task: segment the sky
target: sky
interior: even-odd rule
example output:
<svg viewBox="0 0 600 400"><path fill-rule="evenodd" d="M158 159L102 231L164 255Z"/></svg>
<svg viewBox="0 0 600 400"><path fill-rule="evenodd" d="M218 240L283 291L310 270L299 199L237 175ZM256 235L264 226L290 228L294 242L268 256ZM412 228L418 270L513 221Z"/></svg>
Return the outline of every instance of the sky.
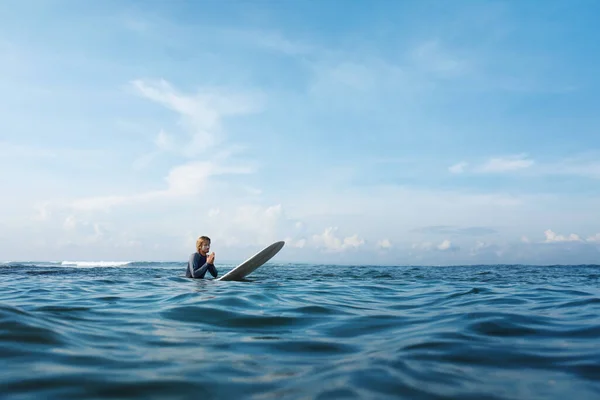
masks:
<svg viewBox="0 0 600 400"><path fill-rule="evenodd" d="M500 1L201 1L107 1L5 0L0 5L0 260L113 260L186 261L198 235L210 236L216 263L242 260L276 240L287 241L275 261L319 264L442 265L473 264L600 264L600 25L600 3L591 0L528 2Z"/></svg>

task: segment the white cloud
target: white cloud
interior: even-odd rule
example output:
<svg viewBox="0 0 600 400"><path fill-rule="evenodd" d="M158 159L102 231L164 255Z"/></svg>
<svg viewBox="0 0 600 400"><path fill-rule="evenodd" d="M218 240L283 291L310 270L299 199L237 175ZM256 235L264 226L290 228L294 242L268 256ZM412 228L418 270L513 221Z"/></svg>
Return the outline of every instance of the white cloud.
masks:
<svg viewBox="0 0 600 400"><path fill-rule="evenodd" d="M295 240L291 238L285 238L284 240L286 244L286 246L291 247L297 248L301 249L305 247L308 241L304 238L300 238L302 239Z"/></svg>
<svg viewBox="0 0 600 400"><path fill-rule="evenodd" d="M156 138L154 142L156 146L159 150L166 151L172 151L175 149L174 140L172 136L167 133L163 130L160 130L160 131Z"/></svg>
<svg viewBox="0 0 600 400"><path fill-rule="evenodd" d="M472 249L471 247L470 254L473 255L477 255L481 250L485 249L490 246L490 244L479 240L477 240L475 245Z"/></svg>
<svg viewBox="0 0 600 400"><path fill-rule="evenodd" d="M224 133L221 127L221 121L224 117L255 112L260 108L260 100L255 96L233 93L212 89L193 95L181 94L166 81L150 82L136 80L131 83L142 96L166 107L178 115L188 140L184 145L177 145L177 138L161 129L155 140L156 151L139 157L134 163L134 168L141 169L148 165L160 152L174 151L184 156L193 157L204 151L203 161L192 161L171 167L166 176L166 188L130 194L98 196L77 199L72 202L72 206L78 210L109 209L116 206L140 203L169 198L179 198L196 195L206 188L210 177L219 175L242 174L254 173L254 166L233 162L229 157L240 151L240 147L234 145L224 146ZM217 150L206 154L206 148L220 146Z"/></svg>
<svg viewBox="0 0 600 400"><path fill-rule="evenodd" d="M389 249L393 246L392 245L389 239L386 238L386 239L379 240L377 244L378 248L383 249Z"/></svg>
<svg viewBox="0 0 600 400"><path fill-rule="evenodd" d="M471 168L472 171L478 173L504 173L531 168L534 164L534 160L530 159L524 154L515 155L500 157L493 157L481 164ZM458 174L464 173L469 165L469 163L463 161L449 167L448 169L451 173Z"/></svg>
<svg viewBox="0 0 600 400"><path fill-rule="evenodd" d="M220 172L245 173L251 172L250 170L240 169L232 169L228 171L226 167L219 171L219 167L211 162L200 161L198 162L193 162L175 167L169 173L166 179L168 187L162 194L168 196L181 196L194 195L206 188L207 181L210 176L216 175Z"/></svg>
<svg viewBox="0 0 600 400"><path fill-rule="evenodd" d="M113 195L109 196L87 197L73 200L70 205L75 211L107 210L115 206L145 201L152 197L149 193L145 193L140 195L123 196Z"/></svg>
<svg viewBox="0 0 600 400"><path fill-rule="evenodd" d="M71 215L69 215L65 220L63 226L66 230L73 230L75 229L77 225L77 221L75 216Z"/></svg>
<svg viewBox="0 0 600 400"><path fill-rule="evenodd" d="M463 161L453 165L448 168L451 173L460 174L468 171L485 174L488 173L506 173L518 171L527 171L528 176L533 177L540 176L565 175L576 176L594 179L600 179L600 162L596 161L598 154L593 152L593 154L575 156L552 161L540 162L536 161L524 154L520 154L501 157L492 157L478 165L468 168L469 163Z"/></svg>
<svg viewBox="0 0 600 400"><path fill-rule="evenodd" d="M51 206L49 202L43 202L34 205L34 213L32 217L31 215L31 220L36 221L44 221L48 220L51 216Z"/></svg>
<svg viewBox="0 0 600 400"><path fill-rule="evenodd" d="M197 161L177 166L171 169L165 179L167 187L161 190L148 191L129 195L114 195L82 198L74 200L70 205L77 210L107 210L115 206L125 205L129 205L167 198L183 198L197 195L207 188L208 181L212 176L232 174L249 174L254 172L253 168L248 166L237 166L233 164L228 166L218 164L208 161Z"/></svg>
<svg viewBox="0 0 600 400"><path fill-rule="evenodd" d="M572 233L567 236L555 233L553 230L548 229L544 232L545 238L544 243L574 242L589 243L593 244L600 243L600 233L589 236L584 240L580 234Z"/></svg>
<svg viewBox="0 0 600 400"><path fill-rule="evenodd" d="M135 80L131 82L134 88L144 97L158 103L175 112L180 116L180 123L188 135L189 141L181 150L182 154L191 157L195 156L216 145L222 143L224 136L221 125L222 118L231 116L249 114L259 111L262 105L262 97L256 94L245 94L208 88L194 95L183 94L174 89L166 80L153 81ZM165 135L159 135L157 143L164 146L172 140Z"/></svg>
<svg viewBox="0 0 600 400"><path fill-rule="evenodd" d="M103 223L95 222L80 218L74 215L70 215L65 218L63 225L63 229L69 233L69 235L59 239L59 245L70 245L74 244L81 245L90 245L105 240L109 231L109 230Z"/></svg>
<svg viewBox="0 0 600 400"><path fill-rule="evenodd" d="M303 248L306 244L304 237L305 231L296 219L288 217L281 204L266 206L256 205L235 205L231 207L222 207L217 210L209 210L210 220L206 222L206 230L214 232L213 236L228 246L264 246L280 240L285 240L288 246Z"/></svg>
<svg viewBox="0 0 600 400"><path fill-rule="evenodd" d="M327 227L322 234L313 235L312 238L317 248L323 248L327 251L339 252L351 249L355 249L360 247L365 244L365 240L361 238L356 234L347 237L341 238L336 235L336 232L340 229L337 227Z"/></svg>
<svg viewBox="0 0 600 400"><path fill-rule="evenodd" d="M523 154L519 154L521 155L516 155L504 157L500 157L492 158L485 163L477 169L479 172L488 173L497 173L514 171L531 167L534 163L534 161L528 158Z"/></svg>
<svg viewBox="0 0 600 400"><path fill-rule="evenodd" d="M589 242L596 243L600 243L600 233L596 233L596 234L591 236L586 239Z"/></svg>
<svg viewBox="0 0 600 400"><path fill-rule="evenodd" d="M448 250L451 249L452 245L451 241L447 240L445 240L437 246L438 249L442 251Z"/></svg>
<svg viewBox="0 0 600 400"><path fill-rule="evenodd" d="M554 232L549 229L544 232L546 239L545 238L545 243L565 242L580 242L581 238L576 234L572 233L568 236L558 235Z"/></svg>
<svg viewBox="0 0 600 400"><path fill-rule="evenodd" d="M445 252L443 251L457 250L458 248L452 244L451 240L446 239L436 245L430 241L428 241L412 244L411 248L415 250L428 251L440 251Z"/></svg>
<svg viewBox="0 0 600 400"><path fill-rule="evenodd" d="M408 51L406 59L401 61L393 62L386 58L370 57L357 57L354 49L343 49L327 50L312 48L316 61L312 61L311 65L314 77L310 90L311 94L325 97L329 101L333 98L337 99L347 106L354 105L364 110L366 106L367 97L360 98L360 103L353 102L353 98L346 98L349 94L365 96L369 94L376 94L371 100L378 103L382 100L380 94L390 93L397 103L403 96L407 101L414 101L415 94L427 92L435 86L434 81L440 78L445 79L462 75L469 67L467 61L460 58L444 48L439 40L429 40L417 44Z"/></svg>

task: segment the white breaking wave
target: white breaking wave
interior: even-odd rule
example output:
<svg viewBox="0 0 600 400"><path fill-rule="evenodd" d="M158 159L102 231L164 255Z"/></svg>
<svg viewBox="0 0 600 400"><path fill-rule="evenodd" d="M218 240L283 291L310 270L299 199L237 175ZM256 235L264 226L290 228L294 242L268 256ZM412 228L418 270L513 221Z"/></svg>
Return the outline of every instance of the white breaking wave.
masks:
<svg viewBox="0 0 600 400"><path fill-rule="evenodd" d="M64 261L60 264L63 266L74 266L83 268L102 267L114 267L123 266L127 265L131 263L131 261Z"/></svg>

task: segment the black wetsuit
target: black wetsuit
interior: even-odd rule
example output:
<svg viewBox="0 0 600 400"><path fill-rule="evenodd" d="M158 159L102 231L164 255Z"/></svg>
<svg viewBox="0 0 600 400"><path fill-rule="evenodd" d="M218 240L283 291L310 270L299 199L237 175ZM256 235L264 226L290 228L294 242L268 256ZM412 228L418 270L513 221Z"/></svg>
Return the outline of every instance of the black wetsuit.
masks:
<svg viewBox="0 0 600 400"><path fill-rule="evenodd" d="M186 277L191 278L196 278L203 279L208 269L212 276L216 278L218 274L218 272L215 266L206 262L207 257L197 252L190 255L186 271Z"/></svg>

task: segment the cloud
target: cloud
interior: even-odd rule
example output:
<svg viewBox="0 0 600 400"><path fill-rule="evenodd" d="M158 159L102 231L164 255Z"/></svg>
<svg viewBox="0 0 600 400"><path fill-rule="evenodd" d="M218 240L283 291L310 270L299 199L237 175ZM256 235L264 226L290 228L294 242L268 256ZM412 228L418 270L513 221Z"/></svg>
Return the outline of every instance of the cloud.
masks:
<svg viewBox="0 0 600 400"><path fill-rule="evenodd" d="M15 162L20 164L25 161L30 162L34 160L39 160L47 162L63 163L84 165L91 160L95 161L104 159L106 154L100 150L88 149L79 149L64 147L58 147L54 148L46 146L41 146L17 143L5 141L0 141L0 156L4 161L9 160L15 160Z"/></svg>
<svg viewBox="0 0 600 400"><path fill-rule="evenodd" d="M392 245L389 239L383 239L379 241L378 240L377 246L378 248L383 249L388 249L392 248Z"/></svg>
<svg viewBox="0 0 600 400"><path fill-rule="evenodd" d="M466 72L468 63L443 47L440 40L425 40L408 49L405 59L393 60L371 56L364 56L358 57L354 49L347 49L325 50L313 47L312 50L316 60L310 63L313 79L310 89L311 94L329 97L334 96L344 96L349 93L361 94L374 93L388 93L396 98L403 96L414 100L413 96L417 93L430 90L433 86L431 82L441 79L446 79L459 76Z"/></svg>
<svg viewBox="0 0 600 400"><path fill-rule="evenodd" d="M307 240L303 238L301 239L296 240L289 238L287 238L283 241L285 241L287 246L301 249L305 247L307 243Z"/></svg>
<svg viewBox="0 0 600 400"><path fill-rule="evenodd" d="M163 130L161 129L154 142L157 148L162 151L173 151L175 148L174 140L172 135L170 135Z"/></svg>
<svg viewBox="0 0 600 400"><path fill-rule="evenodd" d="M44 221L48 220L51 216L51 211L52 205L48 202L41 202L39 203L38 203L33 206L34 210L34 212L30 219L33 221Z"/></svg>
<svg viewBox="0 0 600 400"><path fill-rule="evenodd" d="M594 151L568 157L554 161L549 161L540 167L538 173L542 175L564 175L577 176L595 179L600 179L600 162L597 161L599 156L598 152Z"/></svg>
<svg viewBox="0 0 600 400"><path fill-rule="evenodd" d="M489 248L494 245L478 240L477 240L474 247L472 247L469 254L472 256L474 256L485 250L489 249Z"/></svg>
<svg viewBox="0 0 600 400"><path fill-rule="evenodd" d="M437 246L438 249L442 251L449 250L452 246L452 244L449 240L445 240Z"/></svg>
<svg viewBox="0 0 600 400"><path fill-rule="evenodd" d="M544 232L545 238L544 243L574 242L579 242L583 243L585 242L594 244L595 243L600 243L600 233L593 234L584 240L579 234L572 233L567 236L558 234L549 229Z"/></svg>
<svg viewBox="0 0 600 400"><path fill-rule="evenodd" d="M519 155L514 155L499 157L493 157L481 164L470 168L472 172L484 174L489 173L501 173L512 172L529 168L534 165L534 161L526 156L525 154L517 154ZM463 161L453 165L448 168L451 173L458 174L464 173L469 165L469 163Z"/></svg>
<svg viewBox="0 0 600 400"><path fill-rule="evenodd" d="M584 240L581 235L575 233L571 233L567 236L560 234L555 233L552 229L548 229L544 231L545 240L541 243L555 243L576 242L585 243L585 242L593 244L598 243L600 244L600 233L593 234L589 236Z"/></svg>
<svg viewBox="0 0 600 400"><path fill-rule="evenodd" d="M209 209L207 213L208 219L204 222L205 230L214 232L213 236L226 246L264 246L280 240L285 240L287 245L300 248L304 247L307 243L305 237L306 231L304 226L299 220L289 217L281 204L267 205L245 204L247 205L235 205Z"/></svg>
<svg viewBox="0 0 600 400"><path fill-rule="evenodd" d="M412 232L425 234L448 235L461 235L478 236L483 235L494 234L498 232L496 230L488 227L465 227L461 228L449 226L428 226L426 227L416 228L412 230Z"/></svg>
<svg viewBox="0 0 600 400"><path fill-rule="evenodd" d="M169 196L181 196L194 195L205 189L209 177L218 175L233 174L249 174L254 172L253 167L242 165L237 167L233 162L231 165L219 164L208 161L201 161L197 162L193 162L175 167L169 173L166 179L168 186L167 190L163 194Z"/></svg>
<svg viewBox="0 0 600 400"><path fill-rule="evenodd" d="M588 242L595 243L599 243L600 245L600 233L596 233L596 234L591 236L586 239Z"/></svg>
<svg viewBox="0 0 600 400"><path fill-rule="evenodd" d="M75 217L76 216L70 215L65 220L63 226L66 230L73 230L75 229L77 225L77 221Z"/></svg>
<svg viewBox="0 0 600 400"><path fill-rule="evenodd" d="M498 157L492 158L485 163L481 166L476 169L478 172L485 173L496 173L509 172L528 168L535 164L533 160L527 158L525 154L519 154L521 155L516 155L504 157Z"/></svg>
<svg viewBox="0 0 600 400"><path fill-rule="evenodd" d="M352 249L357 249L365 244L365 240L361 238L356 234L342 238L336 235L339 228L337 227L327 227L323 233L314 235L312 238L317 248L323 248L327 251L336 252L340 252Z"/></svg>
<svg viewBox="0 0 600 400"><path fill-rule="evenodd" d="M458 174L463 173L468 165L468 163L464 162L460 162L448 168L451 173Z"/></svg>
<svg viewBox="0 0 600 400"><path fill-rule="evenodd" d="M187 141L180 146L179 152L183 155L189 157L194 157L223 142L225 134L222 128L222 119L226 117L239 116L258 112L262 109L263 101L263 96L256 93L243 93L214 88L205 88L194 94L185 94L174 89L170 83L164 80L148 81L138 79L131 82L132 87L143 97L164 106L179 115L179 121L180 125L186 133ZM157 148L165 150L174 150L174 138L161 130L155 141Z"/></svg>
<svg viewBox="0 0 600 400"><path fill-rule="evenodd" d="M556 160L550 160L543 162L536 161L524 154L513 155L498 157L492 157L478 165L474 165L469 168L471 164L465 161L462 161L453 165L448 168L449 172L456 174L460 174L468 172L479 174L507 173L519 171L527 171L527 175L531 177L542 176L558 176L563 175L577 176L595 179L600 179L600 162L596 161L598 154L594 153L593 154L574 156Z"/></svg>
<svg viewBox="0 0 600 400"><path fill-rule="evenodd" d="M130 205L168 198L171 199L183 198L197 195L207 188L208 181L211 177L219 175L238 174L250 174L254 172L253 167L242 165L236 166L235 164L227 165L223 165L208 161L197 161L177 166L170 170L165 178L167 188L160 190L149 191L127 195L119 195L101 196L81 198L74 200L70 205L76 210L107 210L113 207L123 205Z"/></svg>
<svg viewBox="0 0 600 400"><path fill-rule="evenodd" d="M448 49L439 39L418 41L413 45L409 45L401 54L392 57L380 56L356 51L355 47L347 48L325 49L314 47L308 60L303 58L310 71L310 82L308 92L317 101L322 100L329 110L338 105L344 109L351 108L359 112L380 112L385 103L394 103L394 114L402 110L406 112L411 107L418 103L419 96L426 95L437 89L442 84L457 78L467 76L466 72L475 68L465 58L458 56L458 52Z"/></svg>
<svg viewBox="0 0 600 400"><path fill-rule="evenodd" d="M161 152L175 152L182 156L192 158L203 152L203 161L191 161L171 167L164 178L166 188L127 194L116 194L79 198L72 201L71 206L76 210L106 210L118 206L145 203L157 200L183 198L197 195L206 188L210 178L216 176L255 173L255 166L231 160L231 156L241 151L239 146L231 144L225 145L225 134L222 128L222 118L256 112L260 109L259 102L255 96L224 91L211 88L192 95L182 94L164 80L155 81L133 80L132 85L142 97L153 101L175 112L179 118L187 142L177 139L176 135L160 130L154 141L157 150L139 157L134 163L134 168L141 169L145 167ZM207 154L206 148L220 146Z"/></svg>
<svg viewBox="0 0 600 400"><path fill-rule="evenodd" d="M546 239L545 238L545 243L565 242L580 242L581 238L576 234L572 233L568 236L558 235L554 232L549 229L544 232Z"/></svg>
<svg viewBox="0 0 600 400"><path fill-rule="evenodd" d="M419 243L416 243L411 246L412 249L430 252L431 251L438 251L442 252L449 251L458 251L460 247L453 245L451 241L445 238L441 243L435 244L430 241L423 242Z"/></svg>
<svg viewBox="0 0 600 400"><path fill-rule="evenodd" d="M63 229L69 233L69 239L62 239L62 244L59 240L59 245L71 245L75 244L80 245L89 245L97 243L107 239L109 231L105 224L97 222L92 222L88 220L80 218L75 215L68 215L63 222Z"/></svg>

